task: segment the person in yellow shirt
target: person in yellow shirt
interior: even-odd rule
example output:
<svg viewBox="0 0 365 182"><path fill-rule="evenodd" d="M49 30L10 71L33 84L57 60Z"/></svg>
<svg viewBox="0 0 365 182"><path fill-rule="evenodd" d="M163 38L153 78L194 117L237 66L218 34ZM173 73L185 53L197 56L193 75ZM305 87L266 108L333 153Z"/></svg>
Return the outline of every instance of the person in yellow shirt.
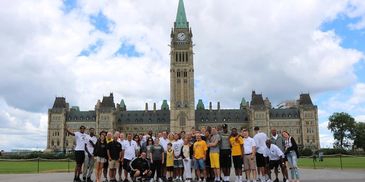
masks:
<svg viewBox="0 0 365 182"><path fill-rule="evenodd" d="M244 141L243 139L239 134L238 136L237 130L236 128L232 128L232 133L229 139L231 146L232 155L234 167L235 169L235 173L237 180L235 181L242 181L242 166L243 162L242 153L243 152L242 149Z"/></svg>
<svg viewBox="0 0 365 182"><path fill-rule="evenodd" d="M174 150L172 148L172 143L168 143L167 145L166 158L166 162L167 176L168 180L172 180L173 176L174 166Z"/></svg>
<svg viewBox="0 0 365 182"><path fill-rule="evenodd" d="M205 182L207 175L205 168L206 153L208 149L207 143L204 140L203 141L200 133L197 133L196 136L196 141L193 146L194 160L194 167L196 171L197 178L200 180L201 175L201 170L203 171L204 179Z"/></svg>

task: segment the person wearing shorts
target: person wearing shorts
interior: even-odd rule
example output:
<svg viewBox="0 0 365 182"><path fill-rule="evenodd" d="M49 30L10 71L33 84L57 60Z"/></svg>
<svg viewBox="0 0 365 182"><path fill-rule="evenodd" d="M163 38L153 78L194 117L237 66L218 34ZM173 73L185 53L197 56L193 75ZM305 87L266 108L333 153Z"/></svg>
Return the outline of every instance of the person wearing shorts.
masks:
<svg viewBox="0 0 365 182"><path fill-rule="evenodd" d="M255 140L256 146L256 151L257 149L256 156L256 162L258 170L258 175L260 180L262 181L266 181L267 177L265 171L266 161L264 155L265 152L267 147L266 145L267 135L264 133L260 131L259 127L255 127L254 130L256 134L255 135L253 138Z"/></svg>
<svg viewBox="0 0 365 182"><path fill-rule="evenodd" d="M221 138L220 149L220 165L222 172L224 176L222 177L224 182L229 182L231 164L232 162L231 151L231 147L229 139L230 137L230 133L228 132L228 128L227 124L223 124L222 127L223 131L220 134Z"/></svg>
<svg viewBox="0 0 365 182"><path fill-rule="evenodd" d="M113 141L107 144L107 152L109 164L109 172L110 182L117 182L116 177L116 172L119 167L119 164L122 158L122 145L117 141L119 137L119 132L114 133L114 137Z"/></svg>
<svg viewBox="0 0 365 182"><path fill-rule="evenodd" d="M246 174L247 180L251 180L252 181L256 180L256 163L255 159L256 149L256 144L254 139L250 137L249 138L249 133L247 129L243 129L244 142L243 147L243 151L244 169ZM251 175L252 173L252 177Z"/></svg>
<svg viewBox="0 0 365 182"><path fill-rule="evenodd" d="M181 155L181 149L184 143L182 139L181 140L179 134L175 133L174 136L174 140L172 143L172 147L174 151L174 165L175 177L175 181L178 180L182 181L183 167L183 161Z"/></svg>
<svg viewBox="0 0 365 182"><path fill-rule="evenodd" d="M237 178L236 181L242 181L242 166L243 162L242 153L243 138L240 135L239 136L236 128L233 128L232 131L231 138L230 136L229 141L232 147L232 156L235 170L235 174ZM229 181L229 180L230 179L226 180Z"/></svg>
<svg viewBox="0 0 365 182"><path fill-rule="evenodd" d="M166 176L169 181L172 181L173 174L174 168L174 150L172 148L172 143L168 143L167 145L166 158L166 168L167 172Z"/></svg>
<svg viewBox="0 0 365 182"><path fill-rule="evenodd" d="M123 159L124 178L124 182L128 182L128 173L130 173L130 161L131 161L135 158L136 158L137 149L137 145L136 141L132 140L132 134L129 133L127 136L127 140L124 140L122 147Z"/></svg>
<svg viewBox="0 0 365 182"><path fill-rule="evenodd" d="M103 166L106 161L107 155L107 146L104 134L100 133L100 136L97 142L96 143L94 151L94 155L96 158L96 182L101 182L101 175Z"/></svg>
<svg viewBox="0 0 365 182"><path fill-rule="evenodd" d="M210 162L210 166L214 173L214 181L220 181L220 164L219 157L220 147L219 149L220 140L221 140L217 130L214 126L211 130L212 136L209 138L209 142L208 146L210 149L209 154Z"/></svg>
<svg viewBox="0 0 365 182"><path fill-rule="evenodd" d="M267 155L269 159L269 167L270 173L272 169L275 169L275 174L276 180L275 178L274 182L279 182L278 175L278 169L279 165L282 171L285 166L284 159L285 155L284 154L279 147L271 143L271 141L270 139L266 141L266 143L268 150ZM285 176L283 181L287 181L285 180L289 177L287 176ZM271 176L269 174L269 176L271 180Z"/></svg>
<svg viewBox="0 0 365 182"><path fill-rule="evenodd" d="M73 132L69 129L66 126L65 128L66 132L71 135L75 137L76 144L75 151L75 159L76 163L74 177L74 182L81 182L80 176L83 163L84 163L85 155L85 145L87 142L87 134L85 134L85 130L86 128L85 126L81 126L79 132Z"/></svg>
<svg viewBox="0 0 365 182"><path fill-rule="evenodd" d="M199 132L195 135L196 137L196 141L193 146L194 160L194 167L196 171L197 178L200 179L201 175L200 175L202 170L204 175L205 180L207 178L207 174L205 168L206 151L208 150L208 147L205 141L203 139L202 141L202 136Z"/></svg>

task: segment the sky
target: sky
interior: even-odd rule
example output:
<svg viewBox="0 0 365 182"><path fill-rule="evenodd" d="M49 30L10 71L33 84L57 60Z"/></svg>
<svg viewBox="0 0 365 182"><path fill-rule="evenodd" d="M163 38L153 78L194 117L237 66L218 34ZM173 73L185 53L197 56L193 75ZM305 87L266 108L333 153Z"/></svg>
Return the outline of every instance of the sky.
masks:
<svg viewBox="0 0 365 182"><path fill-rule="evenodd" d="M52 107L55 96L65 96L70 106L78 106L83 110L92 110L98 100L112 92L118 104L123 98L129 110L143 109L145 102L161 104L164 99L169 100L169 50L170 34L176 15L178 0L38 0L3 0L0 9L0 150L46 148L48 109ZM249 101L253 90L269 98L274 107L284 101L298 99L300 93L310 93L314 103L318 106L321 147L331 147L334 139L327 128L329 116L335 112L347 112L360 122L365 122L365 1L361 0L280 0L276 1L252 0L184 0L187 17L193 32L195 73L195 100L202 99L206 106L211 100L214 108L219 100L222 108L238 108L243 96Z"/></svg>

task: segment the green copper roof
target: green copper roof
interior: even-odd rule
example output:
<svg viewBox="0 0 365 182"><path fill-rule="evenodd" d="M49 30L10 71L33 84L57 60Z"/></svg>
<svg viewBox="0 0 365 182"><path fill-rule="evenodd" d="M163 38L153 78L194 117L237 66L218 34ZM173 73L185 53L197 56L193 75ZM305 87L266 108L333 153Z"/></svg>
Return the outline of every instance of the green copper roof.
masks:
<svg viewBox="0 0 365 182"><path fill-rule="evenodd" d="M188 28L188 24L187 20L184 6L184 2L183 0L179 0L178 10L177 13L176 20L175 24L176 22L175 28Z"/></svg>
<svg viewBox="0 0 365 182"><path fill-rule="evenodd" d="M169 110L169 105L167 104L167 100L163 100L163 102L161 106L161 110Z"/></svg>
<svg viewBox="0 0 365 182"><path fill-rule="evenodd" d="M241 101L241 106L247 106L247 102L244 97L243 97Z"/></svg>
<svg viewBox="0 0 365 182"><path fill-rule="evenodd" d="M125 104L123 98L120 102L120 108L125 111L127 108L127 106Z"/></svg>
<svg viewBox="0 0 365 182"><path fill-rule="evenodd" d="M199 99L198 102L197 106L197 110L204 110L205 109L204 102L203 104L202 99Z"/></svg>
<svg viewBox="0 0 365 182"><path fill-rule="evenodd" d="M71 109L76 111L80 111L79 106L72 106Z"/></svg>

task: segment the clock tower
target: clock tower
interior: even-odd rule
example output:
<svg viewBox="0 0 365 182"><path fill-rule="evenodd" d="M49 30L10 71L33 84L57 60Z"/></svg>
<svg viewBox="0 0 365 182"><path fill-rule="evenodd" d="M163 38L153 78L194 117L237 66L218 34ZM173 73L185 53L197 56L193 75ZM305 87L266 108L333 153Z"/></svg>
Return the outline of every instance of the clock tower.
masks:
<svg viewBox="0 0 365 182"><path fill-rule="evenodd" d="M191 30L187 21L183 0L179 0L178 10L175 22L171 32L171 42L170 61L171 59L170 68L170 102L171 106L170 111L170 131L174 132L183 130L186 131L190 131L192 127L195 127L194 88L194 77L193 54L193 49L192 34Z"/></svg>

